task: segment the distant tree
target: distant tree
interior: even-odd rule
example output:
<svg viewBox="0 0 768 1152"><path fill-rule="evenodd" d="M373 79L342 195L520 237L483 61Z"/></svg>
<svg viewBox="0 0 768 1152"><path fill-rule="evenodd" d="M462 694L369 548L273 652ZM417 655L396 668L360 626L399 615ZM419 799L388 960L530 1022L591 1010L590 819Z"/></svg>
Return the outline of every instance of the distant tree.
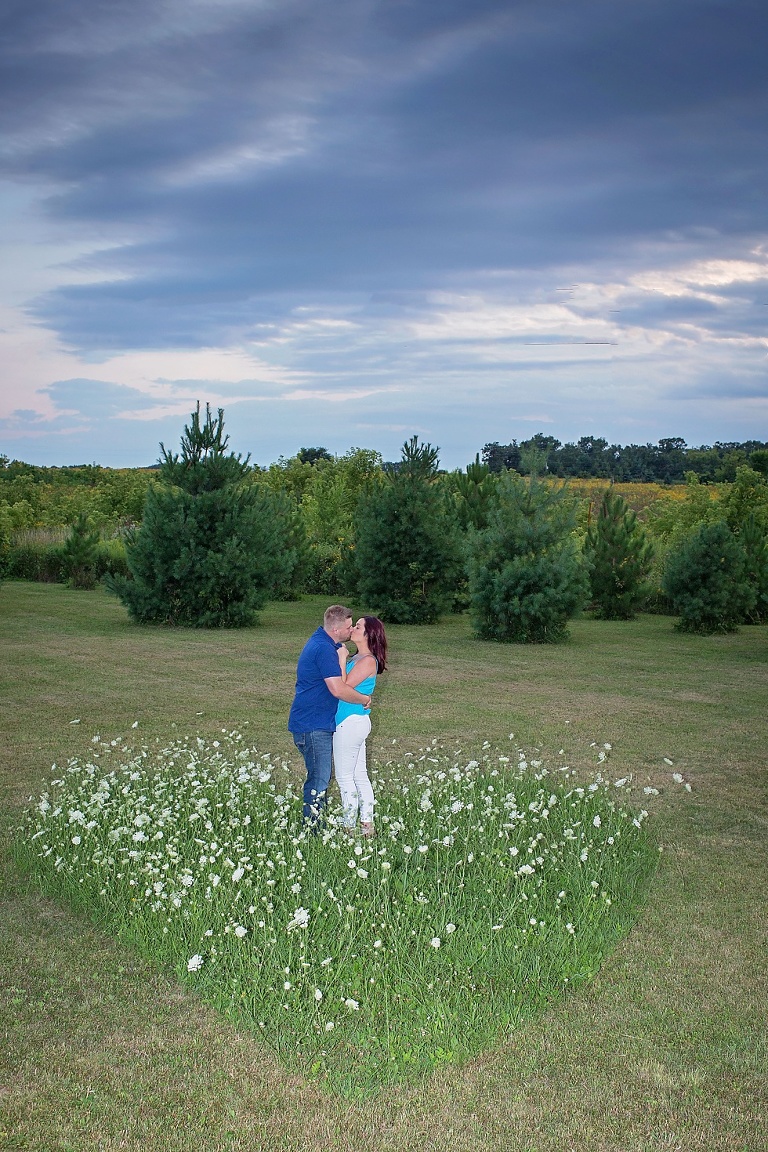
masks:
<svg viewBox="0 0 768 1152"><path fill-rule="evenodd" d="M63 545L61 555L61 567L69 587L84 590L91 590L96 586L97 580L96 566L98 559L100 536L99 532L91 528L84 513L80 513L72 525L70 533Z"/></svg>
<svg viewBox="0 0 768 1152"><path fill-rule="evenodd" d="M748 580L745 549L723 520L713 524L702 523L669 554L663 579L663 588L671 603L673 611L681 617L675 627L680 631L707 634L732 632L747 617L755 605L756 595Z"/></svg>
<svg viewBox="0 0 768 1152"><path fill-rule="evenodd" d="M749 457L749 464L752 469L764 476L768 476L768 450L763 449L759 449L752 452Z"/></svg>
<svg viewBox="0 0 768 1152"><path fill-rule="evenodd" d="M170 454L161 443L160 479L148 490L141 527L129 536L127 550L128 577L113 576L107 582L137 622L208 627L249 625L270 595L287 580L296 557L286 546L286 526L279 500L266 484L247 483L248 460L227 452L228 439L223 432L223 410L213 419L209 405L202 423L199 403L181 439L181 455Z"/></svg>
<svg viewBox="0 0 768 1152"><path fill-rule="evenodd" d="M508 473L499 480L497 499L489 517L488 527L474 536L469 567L470 613L474 629L479 638L517 642L557 642L568 638L567 620L583 608L588 592L587 577L574 532L575 520L574 506L566 491L546 486L534 478L528 483Z"/></svg>
<svg viewBox="0 0 768 1152"><path fill-rule="evenodd" d="M386 473L384 482L373 487L361 497L355 517L354 567L359 595L368 610L377 611L387 622L409 624L434 623L451 605L462 571L459 525L452 501L437 480L438 450L414 437L403 446L399 471Z"/></svg>
<svg viewBox="0 0 768 1152"><path fill-rule="evenodd" d="M630 510L622 497L610 487L605 493L595 521L589 528L585 544L585 555L589 569L591 596L596 615L603 619L631 619L642 602L645 591L645 584L653 559L653 548L637 521L636 513Z"/></svg>
<svg viewBox="0 0 768 1152"><path fill-rule="evenodd" d="M533 444L521 445L519 471L523 474L535 478L547 471L547 463L548 455L545 450Z"/></svg>
<svg viewBox="0 0 768 1152"><path fill-rule="evenodd" d="M510 444L502 445L497 442L485 444L482 450L482 460L489 468L492 473L499 473L509 470L518 470L520 465L520 450L515 439Z"/></svg>
<svg viewBox="0 0 768 1152"><path fill-rule="evenodd" d="M321 461L326 461L330 462L334 459L325 447L310 447L300 449L297 455L298 459L303 463L314 465Z"/></svg>
<svg viewBox="0 0 768 1152"><path fill-rule="evenodd" d="M659 482L670 483L680 482L687 468L686 457L686 441L679 437L671 437L659 439L657 451L656 478Z"/></svg>
<svg viewBox="0 0 768 1152"><path fill-rule="evenodd" d="M533 437L520 443L520 460L518 471L524 474L538 476L548 472L556 472L556 463L560 446L560 441L553 437L537 432Z"/></svg>

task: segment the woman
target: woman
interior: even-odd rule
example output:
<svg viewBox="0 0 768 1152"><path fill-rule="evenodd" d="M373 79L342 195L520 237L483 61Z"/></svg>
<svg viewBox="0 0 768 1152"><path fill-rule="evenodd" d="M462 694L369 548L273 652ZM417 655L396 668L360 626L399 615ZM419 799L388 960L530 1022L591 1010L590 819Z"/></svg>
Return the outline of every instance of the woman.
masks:
<svg viewBox="0 0 768 1152"><path fill-rule="evenodd" d="M370 716L363 706L340 701L336 712L336 728L333 738L333 752L335 775L340 789L343 812L343 827L348 834L354 834L359 811L361 834L369 838L374 835L373 815L374 795L366 768L366 740L371 728ZM342 678L347 684L363 694L373 695L377 674L386 670L387 641L382 621L373 616L363 616L353 627L350 638L356 645L356 655L348 662L349 652L343 644L338 651Z"/></svg>

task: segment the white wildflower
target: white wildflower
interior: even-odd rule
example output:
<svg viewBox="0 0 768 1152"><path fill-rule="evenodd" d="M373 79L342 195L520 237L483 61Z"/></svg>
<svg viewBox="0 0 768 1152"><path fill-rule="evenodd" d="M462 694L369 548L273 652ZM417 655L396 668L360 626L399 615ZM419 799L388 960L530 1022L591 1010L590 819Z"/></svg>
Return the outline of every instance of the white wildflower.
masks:
<svg viewBox="0 0 768 1152"><path fill-rule="evenodd" d="M441 939L438 937L433 937L430 941L430 946L436 950L441 947Z"/></svg>
<svg viewBox="0 0 768 1152"><path fill-rule="evenodd" d="M310 914L308 910L302 907L300 907L295 910L293 919L287 924L287 930L290 931L296 928L303 928L307 927L310 918Z"/></svg>
<svg viewBox="0 0 768 1152"><path fill-rule="evenodd" d="M359 1010L359 1002L352 998L347 998L343 1001L348 1010L353 1011Z"/></svg>
<svg viewBox="0 0 768 1152"><path fill-rule="evenodd" d="M247 928L241 925L237 925L235 929L235 935L240 939L244 938L247 934Z"/></svg>
<svg viewBox="0 0 768 1152"><path fill-rule="evenodd" d="M203 965L204 961L202 956L198 954L194 954L188 961L187 966L187 972L196 972L200 970Z"/></svg>

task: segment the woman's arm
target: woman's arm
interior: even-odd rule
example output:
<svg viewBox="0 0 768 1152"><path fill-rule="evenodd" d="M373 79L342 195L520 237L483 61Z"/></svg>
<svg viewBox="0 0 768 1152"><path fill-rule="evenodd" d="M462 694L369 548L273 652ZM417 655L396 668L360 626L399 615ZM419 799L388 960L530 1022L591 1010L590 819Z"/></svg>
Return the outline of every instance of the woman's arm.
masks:
<svg viewBox="0 0 768 1152"><path fill-rule="evenodd" d="M343 676L345 681L349 686L354 688L364 680L377 672L377 664L375 658L371 655L367 655L355 660L348 672L344 671Z"/></svg>

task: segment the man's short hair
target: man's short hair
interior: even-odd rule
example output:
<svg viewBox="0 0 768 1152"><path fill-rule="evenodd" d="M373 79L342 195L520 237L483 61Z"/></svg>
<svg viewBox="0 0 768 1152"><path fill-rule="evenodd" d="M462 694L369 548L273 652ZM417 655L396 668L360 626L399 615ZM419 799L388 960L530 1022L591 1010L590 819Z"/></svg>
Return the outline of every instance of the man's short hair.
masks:
<svg viewBox="0 0 768 1152"><path fill-rule="evenodd" d="M335 628L341 627L346 621L352 617L352 613L350 609L342 605L335 604L327 608L324 614L324 627L329 630Z"/></svg>

